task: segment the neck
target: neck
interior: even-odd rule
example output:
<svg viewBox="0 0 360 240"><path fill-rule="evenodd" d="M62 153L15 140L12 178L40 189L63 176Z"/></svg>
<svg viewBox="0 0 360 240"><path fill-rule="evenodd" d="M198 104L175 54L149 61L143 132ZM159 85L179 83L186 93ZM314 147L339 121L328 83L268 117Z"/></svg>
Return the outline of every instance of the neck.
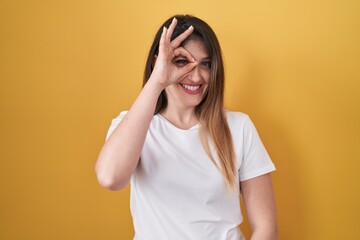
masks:
<svg viewBox="0 0 360 240"><path fill-rule="evenodd" d="M190 108L176 108L168 106L160 113L160 114L173 124L178 127L182 129L188 129L192 127L197 124L198 124L198 120L195 113L195 109L194 107Z"/></svg>

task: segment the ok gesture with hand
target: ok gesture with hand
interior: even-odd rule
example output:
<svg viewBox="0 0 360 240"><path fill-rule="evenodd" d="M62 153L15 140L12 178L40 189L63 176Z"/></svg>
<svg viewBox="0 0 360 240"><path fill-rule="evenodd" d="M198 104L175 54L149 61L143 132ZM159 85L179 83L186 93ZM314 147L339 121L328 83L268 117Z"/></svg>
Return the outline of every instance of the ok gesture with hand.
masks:
<svg viewBox="0 0 360 240"><path fill-rule="evenodd" d="M165 26L161 35L159 46L159 53L156 59L155 66L150 78L156 81L164 87L177 83L183 76L191 71L197 64L197 63L189 52L179 45L189 36L190 36L194 29L192 25L185 31L173 40L171 42L171 37L177 23L177 19L175 17L167 30ZM179 56L183 56L188 60L187 64L181 67L177 66L173 63L173 59Z"/></svg>

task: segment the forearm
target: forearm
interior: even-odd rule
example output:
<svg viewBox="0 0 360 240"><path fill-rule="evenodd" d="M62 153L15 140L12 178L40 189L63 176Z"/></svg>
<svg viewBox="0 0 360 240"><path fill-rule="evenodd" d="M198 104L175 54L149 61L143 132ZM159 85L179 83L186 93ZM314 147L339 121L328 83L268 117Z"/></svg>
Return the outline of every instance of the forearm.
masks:
<svg viewBox="0 0 360 240"><path fill-rule="evenodd" d="M254 230L252 233L250 240L277 240L278 238L278 234L277 227L275 226L271 227L269 227L265 229L259 230Z"/></svg>
<svg viewBox="0 0 360 240"><path fill-rule="evenodd" d="M124 118L117 127L105 143L100 152L95 169L100 184L105 187L112 190L117 190L123 188L128 185L132 173L136 167L140 157L141 152L149 126L153 116L158 98L163 88L158 84L150 79L144 87Z"/></svg>

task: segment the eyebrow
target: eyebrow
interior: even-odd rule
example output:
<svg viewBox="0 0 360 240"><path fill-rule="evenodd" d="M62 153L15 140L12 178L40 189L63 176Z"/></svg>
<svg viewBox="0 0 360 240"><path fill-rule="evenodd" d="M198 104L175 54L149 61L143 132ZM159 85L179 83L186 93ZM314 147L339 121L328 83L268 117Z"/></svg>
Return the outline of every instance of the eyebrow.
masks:
<svg viewBox="0 0 360 240"><path fill-rule="evenodd" d="M206 56L201 59L199 60L202 61L211 61L211 57L210 56ZM182 55L180 55L174 58L175 60L182 59L188 59L184 56Z"/></svg>

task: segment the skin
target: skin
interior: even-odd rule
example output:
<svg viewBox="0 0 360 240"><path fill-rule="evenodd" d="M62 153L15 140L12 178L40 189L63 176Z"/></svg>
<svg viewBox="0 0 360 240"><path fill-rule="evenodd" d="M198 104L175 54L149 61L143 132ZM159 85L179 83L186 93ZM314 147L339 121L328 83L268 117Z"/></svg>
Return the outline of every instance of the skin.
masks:
<svg viewBox="0 0 360 240"><path fill-rule="evenodd" d="M183 129L188 129L197 124L198 120L195 115L195 108L202 100L210 79L210 58L202 42L198 41L189 41L183 47L190 53L198 64L188 73L182 76L179 81L175 84L168 86L165 90L167 94L168 102L168 106L161 114L176 126ZM173 63L180 68L184 67L188 62L186 58L181 55L173 60ZM189 94L185 89L184 85L195 87L200 87L196 92L196 94Z"/></svg>
<svg viewBox="0 0 360 240"><path fill-rule="evenodd" d="M177 22L175 18L167 30L164 26L159 45L159 51L153 71L147 83L144 87L124 118L105 143L102 148L95 166L95 170L99 183L106 188L113 190L118 190L124 188L129 184L131 176L138 163L148 129L154 113L158 97L165 88L179 81L184 75L188 73L198 64L193 58L190 53L180 46L180 43L188 37L194 31L192 26L171 42L170 39ZM172 63L173 59L180 56L185 57L189 63L180 68Z"/></svg>
<svg viewBox="0 0 360 240"><path fill-rule="evenodd" d="M190 41L181 48L180 44L193 32L193 26L172 41L169 41L178 20L174 19L168 29L164 27L160 40L159 53L156 57L154 69L148 81L124 118L105 143L100 152L95 167L95 171L100 185L113 191L122 189L128 185L132 174L138 163L148 129L153 116L159 95L165 88L168 98L168 106L161 114L176 126L183 129L187 129L198 123L195 113L195 106L199 104L208 85L210 77L210 69L208 68L209 56L201 42L197 41ZM276 220L276 214L270 176L266 174L240 183L242 194L252 230L252 240L268 240L277 239ZM201 85L201 90L199 94L189 94L184 89L184 84L193 86Z"/></svg>
<svg viewBox="0 0 360 240"><path fill-rule="evenodd" d="M243 197L244 203L248 218L249 223L252 231L251 240L274 240L278 239L277 219L275 203L270 174L267 174L248 180L240 182L241 190L241 194Z"/></svg>

